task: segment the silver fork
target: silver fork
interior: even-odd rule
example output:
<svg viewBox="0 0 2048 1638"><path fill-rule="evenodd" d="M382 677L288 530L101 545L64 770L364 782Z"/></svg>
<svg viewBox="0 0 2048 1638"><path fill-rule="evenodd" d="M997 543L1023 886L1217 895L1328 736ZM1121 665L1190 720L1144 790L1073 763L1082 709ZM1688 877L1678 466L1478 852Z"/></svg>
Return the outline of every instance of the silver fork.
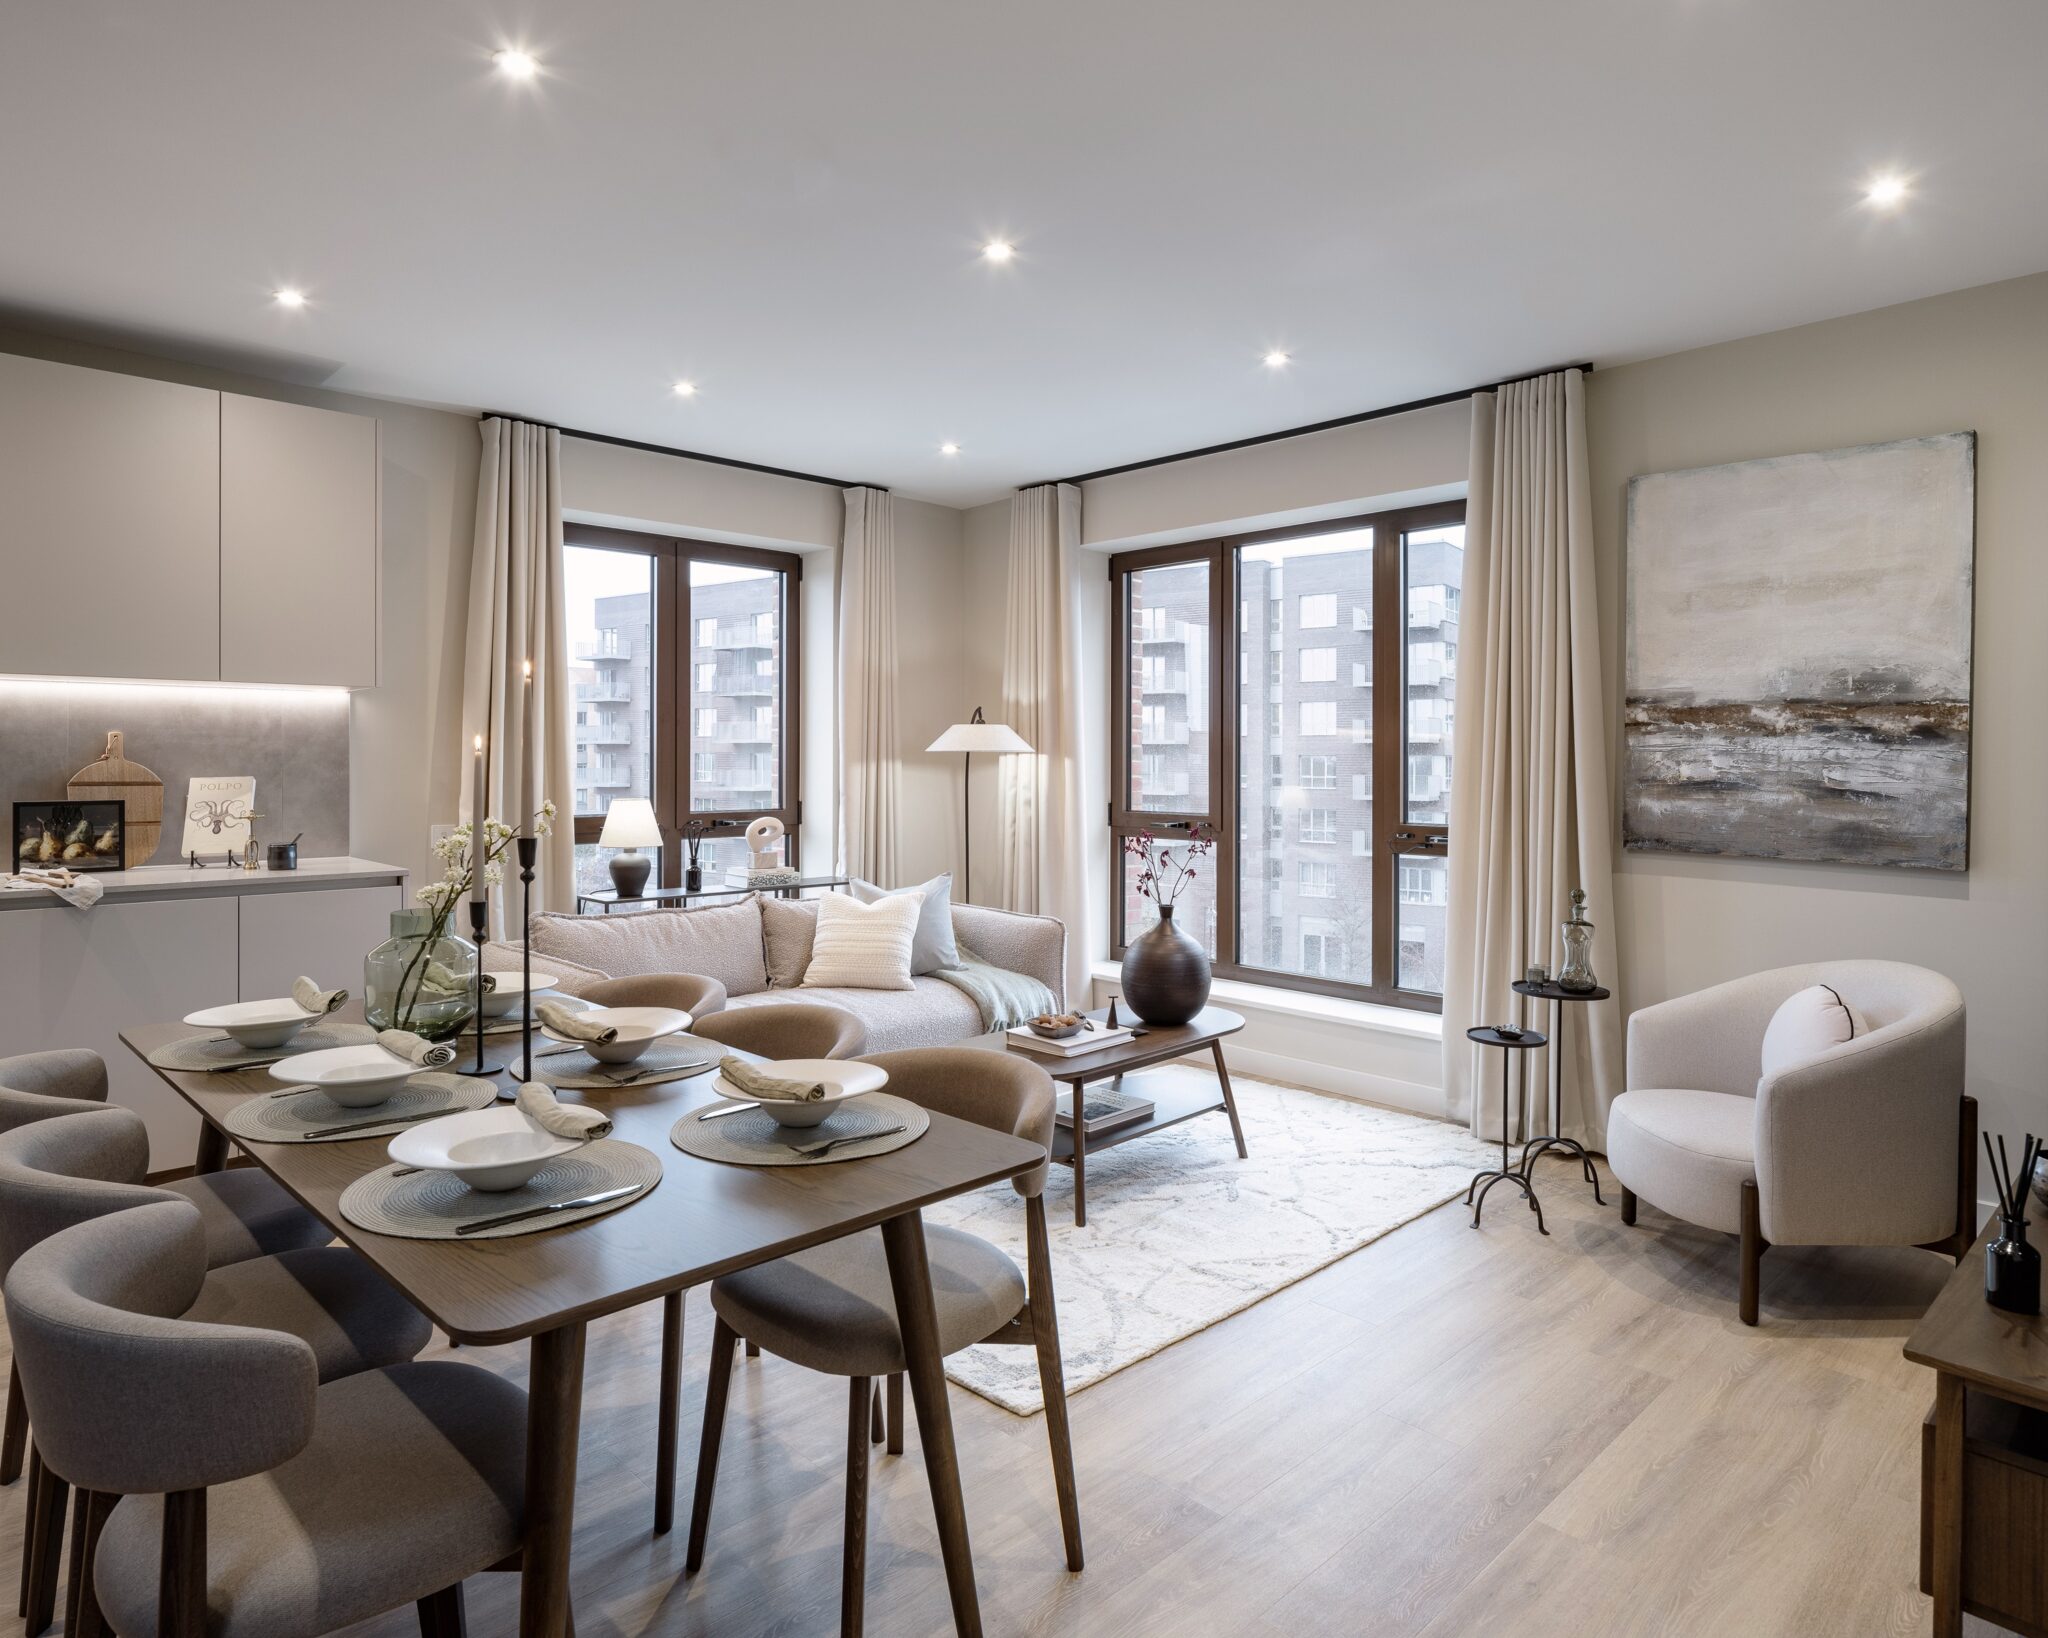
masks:
<svg viewBox="0 0 2048 1638"><path fill-rule="evenodd" d="M819 1157L841 1146L867 1141L901 1133L905 1128L900 1124L892 1127L864 1133L844 1135L818 1143L795 1147L795 1153L807 1159Z"/></svg>

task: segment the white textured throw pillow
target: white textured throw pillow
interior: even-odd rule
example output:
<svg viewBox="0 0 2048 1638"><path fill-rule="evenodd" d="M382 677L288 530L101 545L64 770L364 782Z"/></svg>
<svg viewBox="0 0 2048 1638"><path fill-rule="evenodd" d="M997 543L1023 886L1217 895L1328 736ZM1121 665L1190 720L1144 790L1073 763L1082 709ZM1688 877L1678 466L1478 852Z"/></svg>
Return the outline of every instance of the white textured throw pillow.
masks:
<svg viewBox="0 0 2048 1638"><path fill-rule="evenodd" d="M1789 997L1774 1014L1763 1039L1761 1073L1768 1078L1869 1031L1867 1022L1829 985L1814 985Z"/></svg>
<svg viewBox="0 0 2048 1638"><path fill-rule="evenodd" d="M923 898L923 893L913 890L889 896L865 906L845 894L833 891L819 900L816 932L801 987L900 990L913 989L911 967L913 945Z"/></svg>

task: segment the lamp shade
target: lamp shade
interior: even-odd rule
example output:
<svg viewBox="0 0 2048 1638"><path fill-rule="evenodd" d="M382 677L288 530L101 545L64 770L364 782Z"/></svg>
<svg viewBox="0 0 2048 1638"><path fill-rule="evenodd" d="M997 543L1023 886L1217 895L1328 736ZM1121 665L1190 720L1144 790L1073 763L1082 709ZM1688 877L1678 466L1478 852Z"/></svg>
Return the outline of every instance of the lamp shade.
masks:
<svg viewBox="0 0 2048 1638"><path fill-rule="evenodd" d="M952 752L1031 753L1032 747L1008 725L972 721L951 725L927 748L928 752Z"/></svg>
<svg viewBox="0 0 2048 1638"><path fill-rule="evenodd" d="M641 798L615 798L609 805L598 842L599 846L622 848L658 847L662 845L661 831L650 800Z"/></svg>

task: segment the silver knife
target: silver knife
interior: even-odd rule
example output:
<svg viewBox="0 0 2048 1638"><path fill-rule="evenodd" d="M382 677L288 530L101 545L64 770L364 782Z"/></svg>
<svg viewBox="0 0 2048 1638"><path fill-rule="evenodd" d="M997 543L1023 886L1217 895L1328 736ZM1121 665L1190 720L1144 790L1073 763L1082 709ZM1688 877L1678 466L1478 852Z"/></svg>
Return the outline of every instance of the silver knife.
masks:
<svg viewBox="0 0 2048 1638"><path fill-rule="evenodd" d="M574 1199L546 1204L519 1211L464 1223L458 1226L455 1232L459 1236L475 1233L486 1229L505 1226L562 1211L585 1208L637 1192L642 1185L626 1184L591 1193Z"/></svg>
<svg viewBox="0 0 2048 1638"><path fill-rule="evenodd" d="M740 1102L709 1110L694 1117L699 1121L711 1121L739 1113L759 1106L750 1102Z"/></svg>
<svg viewBox="0 0 2048 1638"><path fill-rule="evenodd" d="M336 1127L329 1127L301 1135L292 1141L311 1142L347 1133L354 1133L391 1125L406 1124L436 1118L443 1115L460 1112L445 1107L409 1114L387 1114L381 1117Z"/></svg>

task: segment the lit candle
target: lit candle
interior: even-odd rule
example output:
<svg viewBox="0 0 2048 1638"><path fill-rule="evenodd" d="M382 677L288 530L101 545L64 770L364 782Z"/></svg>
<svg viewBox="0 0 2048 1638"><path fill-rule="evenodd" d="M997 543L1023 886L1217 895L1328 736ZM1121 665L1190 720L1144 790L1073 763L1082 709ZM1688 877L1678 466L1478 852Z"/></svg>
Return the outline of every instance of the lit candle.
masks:
<svg viewBox="0 0 2048 1638"><path fill-rule="evenodd" d="M521 832L525 833L530 822L530 816L537 804L534 794L537 787L535 761L535 712L532 659L523 661L523 721L522 766L525 798L521 814Z"/></svg>
<svg viewBox="0 0 2048 1638"><path fill-rule="evenodd" d="M486 764L483 735L479 734L474 737L471 862L472 874L470 897L472 902L486 902L487 888L482 867L482 846L486 805Z"/></svg>

